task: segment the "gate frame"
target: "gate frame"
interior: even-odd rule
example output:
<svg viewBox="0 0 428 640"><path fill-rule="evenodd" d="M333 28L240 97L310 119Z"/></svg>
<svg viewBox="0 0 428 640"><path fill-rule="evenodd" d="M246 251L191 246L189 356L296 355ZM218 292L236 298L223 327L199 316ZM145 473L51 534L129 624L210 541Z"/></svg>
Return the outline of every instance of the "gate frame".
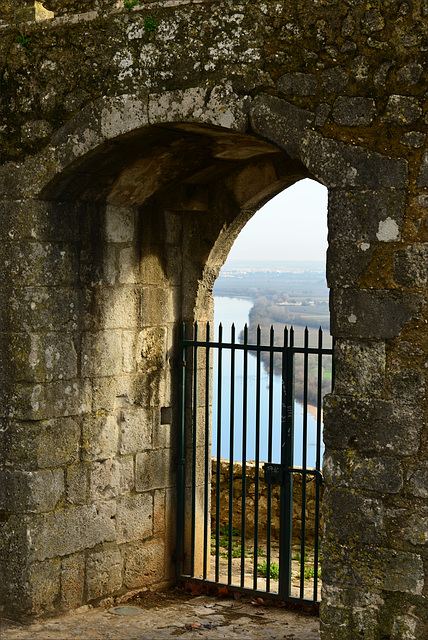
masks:
<svg viewBox="0 0 428 640"><path fill-rule="evenodd" d="M304 346L294 345L294 327L284 327L284 340L282 346L275 346L273 325L270 331L270 345L261 344L261 330L258 326L256 344L248 343L248 325L244 325L244 341L236 343L235 324L231 324L231 342L222 342L222 326L220 322L218 340L211 340L211 323L206 323L206 340L200 340L197 321L192 326L192 338L186 338L186 323L182 321L179 345L177 492L177 537L176 568L178 581L190 580L214 587L223 587L252 596L265 596L282 601L311 605L319 603L318 595L320 488L322 483L321 458L322 358L327 355L332 357L332 372L331 393L334 385L334 338L331 347L323 347L323 329L318 329L318 347L309 347L309 329L305 327ZM280 539L284 534L287 542L279 546L279 577L277 593L270 591L270 553L268 553L268 568L265 591L257 589L257 574L258 502L255 503L254 566L254 588L244 587L243 570L244 550L241 554L241 585L231 584L232 538L229 534L228 563L228 583L220 582L218 574L219 542L219 492L217 488L216 565L215 580L207 579L208 553L208 532L210 528L208 509L210 502L208 495L209 477L208 467L210 434L212 430L210 392L214 384L209 355L211 349L219 349L219 359L223 348L232 351L257 352L257 385L260 380L260 352L270 352L270 389L275 374L273 370L273 353L282 354L281 441L286 443L287 447L282 448L280 465L269 461L264 463L265 480L268 485L280 484ZM317 355L317 452L315 469L306 467L306 451L302 460L302 468L294 467L294 357L296 353L304 354L304 416L307 415L308 355ZM203 525L203 578L195 577L196 459L197 454L196 445L199 421L197 409L199 383L198 370L198 348L205 349L205 382L204 386L205 405L203 429L205 446ZM314 475L316 479L315 535L314 552L314 586L312 599L304 598L305 536L306 475ZM293 499L293 473L302 473L302 504L300 588L300 597L291 596L291 578ZM191 523L190 544L186 543L185 526L186 518L185 514L189 507L186 497L186 464L191 465ZM186 432L188 428L187 409L191 415L192 455L191 461L186 459ZM231 362L231 417L232 421L234 390L234 358ZM243 501L242 522L245 516L245 462L243 457ZM256 483L260 472L260 463L256 446ZM184 572L185 561L189 554L190 545L190 573ZM245 548L245 525L241 530L241 549ZM229 499L229 531L232 524L232 501ZM229 498L233 489L233 477L229 476ZM228 463L233 466L233 448ZM271 532L267 536L267 543L270 549ZM219 364L218 377L220 382L222 368ZM218 401L221 406L221 394L219 389ZM218 409L218 425L222 418ZM304 426L304 442L308 433ZM186 401L187 398L193 402L190 407ZM247 377L244 371L244 390ZM188 349L192 350L188 362ZM233 438L233 424L231 442Z"/></svg>

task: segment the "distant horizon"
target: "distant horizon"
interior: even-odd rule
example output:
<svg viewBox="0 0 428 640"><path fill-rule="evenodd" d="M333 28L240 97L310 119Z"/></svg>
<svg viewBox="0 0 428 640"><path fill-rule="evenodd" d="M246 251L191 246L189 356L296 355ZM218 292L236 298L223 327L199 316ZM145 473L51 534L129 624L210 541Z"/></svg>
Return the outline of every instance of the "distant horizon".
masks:
<svg viewBox="0 0 428 640"><path fill-rule="evenodd" d="M325 266L327 246L327 188L321 184L310 179L304 179L287 188L269 201L255 213L240 232L231 249L225 267L229 262L238 260L303 261L323 261Z"/></svg>
<svg viewBox="0 0 428 640"><path fill-rule="evenodd" d="M274 266L277 265L308 265L306 264L324 266L326 264L325 260L312 260L308 259L292 260L271 259L255 258L246 258L236 259L232 258L227 260L223 268L225 267L244 266L248 266L252 264L256 264L257 265L261 264Z"/></svg>

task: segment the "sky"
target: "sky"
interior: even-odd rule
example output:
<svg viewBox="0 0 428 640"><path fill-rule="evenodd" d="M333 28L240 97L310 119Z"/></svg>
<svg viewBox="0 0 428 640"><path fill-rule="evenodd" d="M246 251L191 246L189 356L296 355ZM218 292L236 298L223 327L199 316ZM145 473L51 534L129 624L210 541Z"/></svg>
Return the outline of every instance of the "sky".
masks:
<svg viewBox="0 0 428 640"><path fill-rule="evenodd" d="M293 261L320 260L325 261L327 245L327 188L311 179L304 179L289 187L272 199L255 214L242 230L231 249L226 264L236 260L288 260Z"/></svg>

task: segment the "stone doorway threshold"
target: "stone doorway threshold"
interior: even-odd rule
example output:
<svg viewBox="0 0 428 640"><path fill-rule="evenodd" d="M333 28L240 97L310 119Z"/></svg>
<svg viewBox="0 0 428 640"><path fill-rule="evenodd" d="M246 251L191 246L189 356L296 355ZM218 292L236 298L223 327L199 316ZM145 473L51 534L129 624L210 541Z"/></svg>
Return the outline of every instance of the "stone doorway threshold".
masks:
<svg viewBox="0 0 428 640"><path fill-rule="evenodd" d="M110 602L108 607L84 607L68 615L27 625L1 619L0 636L3 640L159 640L175 638L182 640L233 640L318 640L319 619L313 615L276 606L252 605L250 598L243 597L237 600L230 597L216 597L204 595L193 597L178 588L162 592L145 592L120 605L141 608L133 615L118 615L113 613L114 603Z"/></svg>

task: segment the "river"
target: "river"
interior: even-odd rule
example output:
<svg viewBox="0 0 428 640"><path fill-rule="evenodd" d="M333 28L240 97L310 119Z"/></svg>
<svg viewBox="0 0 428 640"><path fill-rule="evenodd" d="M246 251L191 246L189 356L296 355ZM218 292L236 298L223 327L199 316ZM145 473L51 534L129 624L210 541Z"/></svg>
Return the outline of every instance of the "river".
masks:
<svg viewBox="0 0 428 640"><path fill-rule="evenodd" d="M215 340L218 336L218 326L221 321L223 328L223 342L230 342L230 324L235 323L237 342L241 331L248 320L249 312L252 306L252 300L239 298L215 297ZM235 394L233 460L242 462L243 456L243 352L237 350L235 364ZM224 348L223 353L221 407L221 458L230 459L230 386L231 382L230 369L230 352ZM256 358L250 354L248 361L247 443L245 452L247 460L255 460L256 453ZM260 401L260 461L268 461L269 375L262 365L261 370ZM281 378L275 374L273 381L273 405L272 462L281 462L281 399L282 385ZM294 466L302 466L303 450L303 407L295 401L294 412ZM313 416L308 412L307 421L307 467L315 467L316 455L317 423ZM213 423L212 446L213 456L217 451L217 406L218 398L217 385L214 383L212 425ZM214 363L214 381L217 381L217 355L215 352Z"/></svg>

